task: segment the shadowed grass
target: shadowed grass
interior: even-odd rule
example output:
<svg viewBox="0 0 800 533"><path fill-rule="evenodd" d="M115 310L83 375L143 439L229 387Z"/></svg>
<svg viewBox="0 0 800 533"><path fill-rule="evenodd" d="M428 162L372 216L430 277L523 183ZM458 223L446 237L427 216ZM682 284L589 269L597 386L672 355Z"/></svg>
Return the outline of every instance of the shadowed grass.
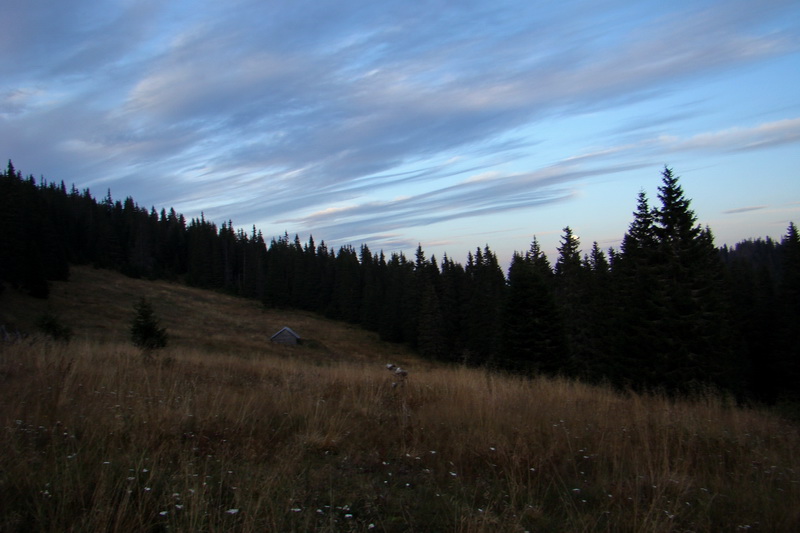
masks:
<svg viewBox="0 0 800 533"><path fill-rule="evenodd" d="M142 530L420 531L451 530L474 531L555 530L586 531L711 531L744 528L791 532L798 524L798 430L765 413L734 408L712 395L687 402L637 395L622 397L604 389L558 380L526 380L460 368L435 368L413 373L404 386L394 388L382 365L337 362L325 367L284 358L252 359L186 350L170 351L170 365L144 363L136 351L123 345L83 343L69 345L42 342L2 348L3 454L0 483L0 528L4 531L56 530L95 531Z"/></svg>

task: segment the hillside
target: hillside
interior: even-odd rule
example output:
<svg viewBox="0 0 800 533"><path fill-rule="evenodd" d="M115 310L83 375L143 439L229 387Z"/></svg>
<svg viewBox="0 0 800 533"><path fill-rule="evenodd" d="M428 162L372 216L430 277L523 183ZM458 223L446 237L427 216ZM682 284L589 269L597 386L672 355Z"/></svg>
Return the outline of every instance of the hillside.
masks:
<svg viewBox="0 0 800 533"><path fill-rule="evenodd" d="M142 296L148 299L169 335L168 350L195 349L254 357L273 355L290 355L304 360L333 361L339 360L404 363L413 359L419 365L421 361L400 345L381 342L375 334L344 323L324 319L315 314L301 311L268 309L252 300L163 281L148 281L130 278L112 271L73 265L69 282L53 282L48 300L32 298L10 289L0 293L0 323L10 329L31 333L36 331L36 321L48 311L73 331L76 339L98 342L128 343L135 302ZM270 337L284 326L289 326L304 338L304 344L292 347L280 346L269 342Z"/></svg>
<svg viewBox="0 0 800 533"><path fill-rule="evenodd" d="M49 302L28 298L7 290L0 297L2 321L27 330L48 308L76 333L69 345L35 338L0 346L0 447L0 531L302 531L395 532L418 531L603 531L656 532L687 531L797 531L800 526L800 438L798 427L766 411L739 408L711 392L685 401L632 393L627 395L566 380L545 378L531 379L421 361L397 346L381 343L373 333L304 313L265 310L253 302L167 283L134 280L101 270L74 268L70 283L54 282ZM170 336L170 345L153 359L144 358L127 340L133 304L142 294L151 299ZM309 340L299 347L271 346L268 336L287 324ZM384 367L387 362L399 363L410 371L406 381L397 381Z"/></svg>

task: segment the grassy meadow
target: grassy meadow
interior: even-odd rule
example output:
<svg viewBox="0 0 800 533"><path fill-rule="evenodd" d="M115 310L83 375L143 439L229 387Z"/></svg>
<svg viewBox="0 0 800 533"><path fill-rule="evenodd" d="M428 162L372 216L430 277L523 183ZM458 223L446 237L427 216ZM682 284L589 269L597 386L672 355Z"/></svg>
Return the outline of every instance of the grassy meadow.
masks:
<svg viewBox="0 0 800 533"><path fill-rule="evenodd" d="M74 268L71 283L55 283L49 301L31 300L8 289L0 295L0 323L28 330L45 311L57 316L75 332L70 344L35 338L0 346L0 531L185 531L344 531L348 532L457 531L593 531L634 532L799 531L800 525L800 434L798 426L764 410L738 408L715 393L684 400L614 391L565 380L506 376L469 368L432 364L363 330L301 312L266 310L256 303L164 282L146 282L88 268ZM134 302L143 295L149 298L169 335L169 346L147 359L128 342ZM288 325L308 340L296 347L270 345L269 336ZM384 368L394 362L410 372L400 383Z"/></svg>

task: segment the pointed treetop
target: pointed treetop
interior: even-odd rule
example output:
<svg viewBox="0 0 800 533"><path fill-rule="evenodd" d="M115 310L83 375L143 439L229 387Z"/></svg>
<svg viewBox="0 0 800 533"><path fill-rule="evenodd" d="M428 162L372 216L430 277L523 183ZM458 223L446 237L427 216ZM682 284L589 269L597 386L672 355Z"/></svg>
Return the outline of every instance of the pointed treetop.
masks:
<svg viewBox="0 0 800 533"><path fill-rule="evenodd" d="M637 210L633 213L634 219L630 225L628 231L624 236L621 246L623 254L628 255L634 254L637 250L648 249L652 248L655 242L654 223L654 214L649 206L648 199L644 191L640 191L637 198Z"/></svg>
<svg viewBox="0 0 800 533"><path fill-rule="evenodd" d="M594 240L590 253L586 255L585 262L589 269L596 274L606 274L609 270L609 264L604 251L600 249L598 243Z"/></svg>
<svg viewBox="0 0 800 533"><path fill-rule="evenodd" d="M697 238L702 229L696 223L696 216L690 208L691 201L685 197L677 176L675 176L670 168L666 167L662 173L662 184L659 188L659 196L662 206L654 211L656 225L655 234L661 244L675 243L689 241Z"/></svg>
<svg viewBox="0 0 800 533"><path fill-rule="evenodd" d="M562 237L561 246L557 248L559 255L555 267L555 274L562 275L579 268L581 263L580 252L580 243L579 239L568 225L563 230L564 233Z"/></svg>
<svg viewBox="0 0 800 533"><path fill-rule="evenodd" d="M800 244L800 235L794 222L790 222L787 229L787 233L783 236L782 240L782 244L788 245L793 244L797 245Z"/></svg>
<svg viewBox="0 0 800 533"><path fill-rule="evenodd" d="M546 254L541 249L540 245L536 236L534 236L529 249L524 256L525 260L531 263L538 270L544 273L552 273L552 269Z"/></svg>
<svg viewBox="0 0 800 533"><path fill-rule="evenodd" d="M540 245L536 236L534 235L530 246L526 256L531 259L535 259L537 257L541 254L541 249Z"/></svg>
<svg viewBox="0 0 800 533"><path fill-rule="evenodd" d="M418 270L422 269L426 264L427 262L425 258L425 255L420 243L419 242L415 254L416 261L415 268Z"/></svg>

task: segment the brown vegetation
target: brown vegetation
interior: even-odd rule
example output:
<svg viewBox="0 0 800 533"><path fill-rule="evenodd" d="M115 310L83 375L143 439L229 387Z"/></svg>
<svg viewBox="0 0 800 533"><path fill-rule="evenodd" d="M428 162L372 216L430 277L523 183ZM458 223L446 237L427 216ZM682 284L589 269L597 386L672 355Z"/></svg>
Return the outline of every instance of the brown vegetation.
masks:
<svg viewBox="0 0 800 533"><path fill-rule="evenodd" d="M800 436L798 428L767 412L737 408L714 394L681 401L637 394L625 395L564 380L526 379L459 367L432 366L362 331L304 314L264 311L256 304L166 283L141 282L98 271L75 269L75 281L55 287L49 305L76 333L70 344L39 340L0 347L0 447L0 531L512 531L796 531L800 525ZM151 299L170 335L170 345L149 362L126 339L133 303L141 294ZM286 324L313 341L297 348L269 345L269 335ZM42 311L21 300L14 303L16 323L24 325ZM410 375L396 388L385 363L400 363ZM5 305L17 297L7 291L0 298Z"/></svg>

